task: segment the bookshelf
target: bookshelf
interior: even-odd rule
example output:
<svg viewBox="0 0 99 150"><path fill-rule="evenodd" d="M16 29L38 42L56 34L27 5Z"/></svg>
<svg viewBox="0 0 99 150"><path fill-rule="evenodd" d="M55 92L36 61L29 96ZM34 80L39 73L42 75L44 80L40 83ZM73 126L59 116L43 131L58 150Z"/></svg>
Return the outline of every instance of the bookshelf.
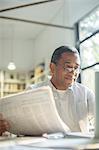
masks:
<svg viewBox="0 0 99 150"><path fill-rule="evenodd" d="M26 77L25 79L25 74L21 73L20 74L18 73L9 72L5 71L0 71L0 97L3 97L9 94L14 94L20 92L24 90L26 85L25 81Z"/></svg>
<svg viewBox="0 0 99 150"><path fill-rule="evenodd" d="M33 69L35 70L30 71L29 74L29 82L27 83L32 84L33 84L43 81L47 78L50 73L50 71L49 70L45 70L45 63L42 63L38 65Z"/></svg>
<svg viewBox="0 0 99 150"><path fill-rule="evenodd" d="M20 92L24 91L30 84L34 84L45 80L47 77L49 73L49 71L45 71L45 67L44 64L41 64L37 66L33 69L35 70L32 70L26 73L22 73L12 72L8 71L0 70L0 97L4 97L5 96L14 94Z"/></svg>

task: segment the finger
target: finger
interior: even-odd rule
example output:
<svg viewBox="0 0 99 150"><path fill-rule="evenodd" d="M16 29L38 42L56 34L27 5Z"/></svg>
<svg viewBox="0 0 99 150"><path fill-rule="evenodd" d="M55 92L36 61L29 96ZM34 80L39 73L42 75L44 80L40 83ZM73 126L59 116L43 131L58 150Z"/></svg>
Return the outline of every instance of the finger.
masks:
<svg viewBox="0 0 99 150"><path fill-rule="evenodd" d="M6 121L4 121L4 125L6 128L6 130L9 130L10 128L10 124Z"/></svg>
<svg viewBox="0 0 99 150"><path fill-rule="evenodd" d="M0 120L0 129L2 130L3 129L8 130L10 127L9 123L5 120Z"/></svg>
<svg viewBox="0 0 99 150"><path fill-rule="evenodd" d="M0 119L3 119L3 115L4 114L0 113Z"/></svg>
<svg viewBox="0 0 99 150"><path fill-rule="evenodd" d="M3 129L0 129L0 136L6 131L5 128L1 128Z"/></svg>
<svg viewBox="0 0 99 150"><path fill-rule="evenodd" d="M6 131L6 127L2 124L0 124L0 135L4 132Z"/></svg>
<svg viewBox="0 0 99 150"><path fill-rule="evenodd" d="M1 136L3 132L4 134L4 132L9 130L10 129L10 125L9 124L5 119L1 118L0 119L0 136Z"/></svg>

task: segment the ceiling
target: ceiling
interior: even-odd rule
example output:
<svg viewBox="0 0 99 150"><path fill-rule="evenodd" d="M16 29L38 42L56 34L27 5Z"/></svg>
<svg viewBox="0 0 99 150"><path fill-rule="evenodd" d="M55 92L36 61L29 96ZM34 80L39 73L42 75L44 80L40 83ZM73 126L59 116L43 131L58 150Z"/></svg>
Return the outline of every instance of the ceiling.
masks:
<svg viewBox="0 0 99 150"><path fill-rule="evenodd" d="M3 37L4 38L9 38L9 35L11 32L13 27L14 29L12 30L14 30L16 38L20 39L22 38L27 39L36 38L36 36L41 32L39 31L43 30L47 23L51 22L51 21L55 15L61 8L63 4L61 0L55 0L49 1L41 0L43 1L37 0L28 0L28 3L27 0L21 0L23 1L15 0L14 1L8 0L0 0L0 14L1 18L5 16L10 18L6 18L0 19L0 32L4 32ZM12 8L15 7L15 9L6 10L8 9L6 8ZM17 20L17 21L13 19L20 19L19 21ZM3 29L4 31L1 31L2 29L2 25L4 29ZM1 35L0 38L2 38ZM4 10L5 8L5 12ZM5 33L6 31L6 35ZM20 8L17 8L18 7Z"/></svg>
<svg viewBox="0 0 99 150"><path fill-rule="evenodd" d="M0 0L0 69L6 69L11 56L10 56L12 52L7 49L14 49L15 46L18 46L18 42L17 43L16 45L15 41L20 41L19 42L23 41L36 40L39 35L46 27L47 26L52 26L56 28L65 28L61 22L57 21L53 23L52 23L55 17L57 16L58 12L61 12L64 6L64 4L66 5L72 3L75 7L75 4L79 3L80 6L79 0L34 0L21 0L23 1L15 0ZM21 50L19 51L17 50L13 56L16 61L18 71L22 70L25 71L30 70L30 69L33 64L31 64L32 62L32 60L30 60L30 55L28 58L28 54L29 52L32 56L31 51L24 52L22 56ZM81 0L83 2L87 0ZM89 1L94 1L92 0L88 0ZM68 27L72 27L72 25ZM7 43L6 45L6 41L8 41ZM21 60L23 59L24 61Z"/></svg>

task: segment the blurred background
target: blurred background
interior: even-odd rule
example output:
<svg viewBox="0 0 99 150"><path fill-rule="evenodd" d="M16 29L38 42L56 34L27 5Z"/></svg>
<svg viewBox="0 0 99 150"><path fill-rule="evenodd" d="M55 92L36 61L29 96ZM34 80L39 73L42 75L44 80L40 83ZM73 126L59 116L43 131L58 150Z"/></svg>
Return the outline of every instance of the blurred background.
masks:
<svg viewBox="0 0 99 150"><path fill-rule="evenodd" d="M81 64L82 71L79 78L79 82L81 82L89 87L95 92L94 77L95 70L99 70L99 0L38 0L21 0L23 1L15 0L0 0L0 97L7 96L5 95L17 93L22 91L30 84L40 82L46 79L50 75L49 66L50 58L54 50L58 47L64 45L75 46L80 53L82 63Z"/></svg>

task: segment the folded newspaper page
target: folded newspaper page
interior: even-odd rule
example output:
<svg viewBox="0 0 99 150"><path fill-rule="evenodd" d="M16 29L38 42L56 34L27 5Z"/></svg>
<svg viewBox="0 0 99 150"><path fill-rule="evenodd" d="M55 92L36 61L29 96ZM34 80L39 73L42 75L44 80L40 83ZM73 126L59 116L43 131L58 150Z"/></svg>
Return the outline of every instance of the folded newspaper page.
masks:
<svg viewBox="0 0 99 150"><path fill-rule="evenodd" d="M62 121L57 111L53 95L50 87L46 86L26 91L10 96L5 97L0 99L0 113L2 113L5 118L9 121L11 127L10 132L15 134L22 135L41 135L44 133L66 132L70 130L69 129L67 125Z"/></svg>

